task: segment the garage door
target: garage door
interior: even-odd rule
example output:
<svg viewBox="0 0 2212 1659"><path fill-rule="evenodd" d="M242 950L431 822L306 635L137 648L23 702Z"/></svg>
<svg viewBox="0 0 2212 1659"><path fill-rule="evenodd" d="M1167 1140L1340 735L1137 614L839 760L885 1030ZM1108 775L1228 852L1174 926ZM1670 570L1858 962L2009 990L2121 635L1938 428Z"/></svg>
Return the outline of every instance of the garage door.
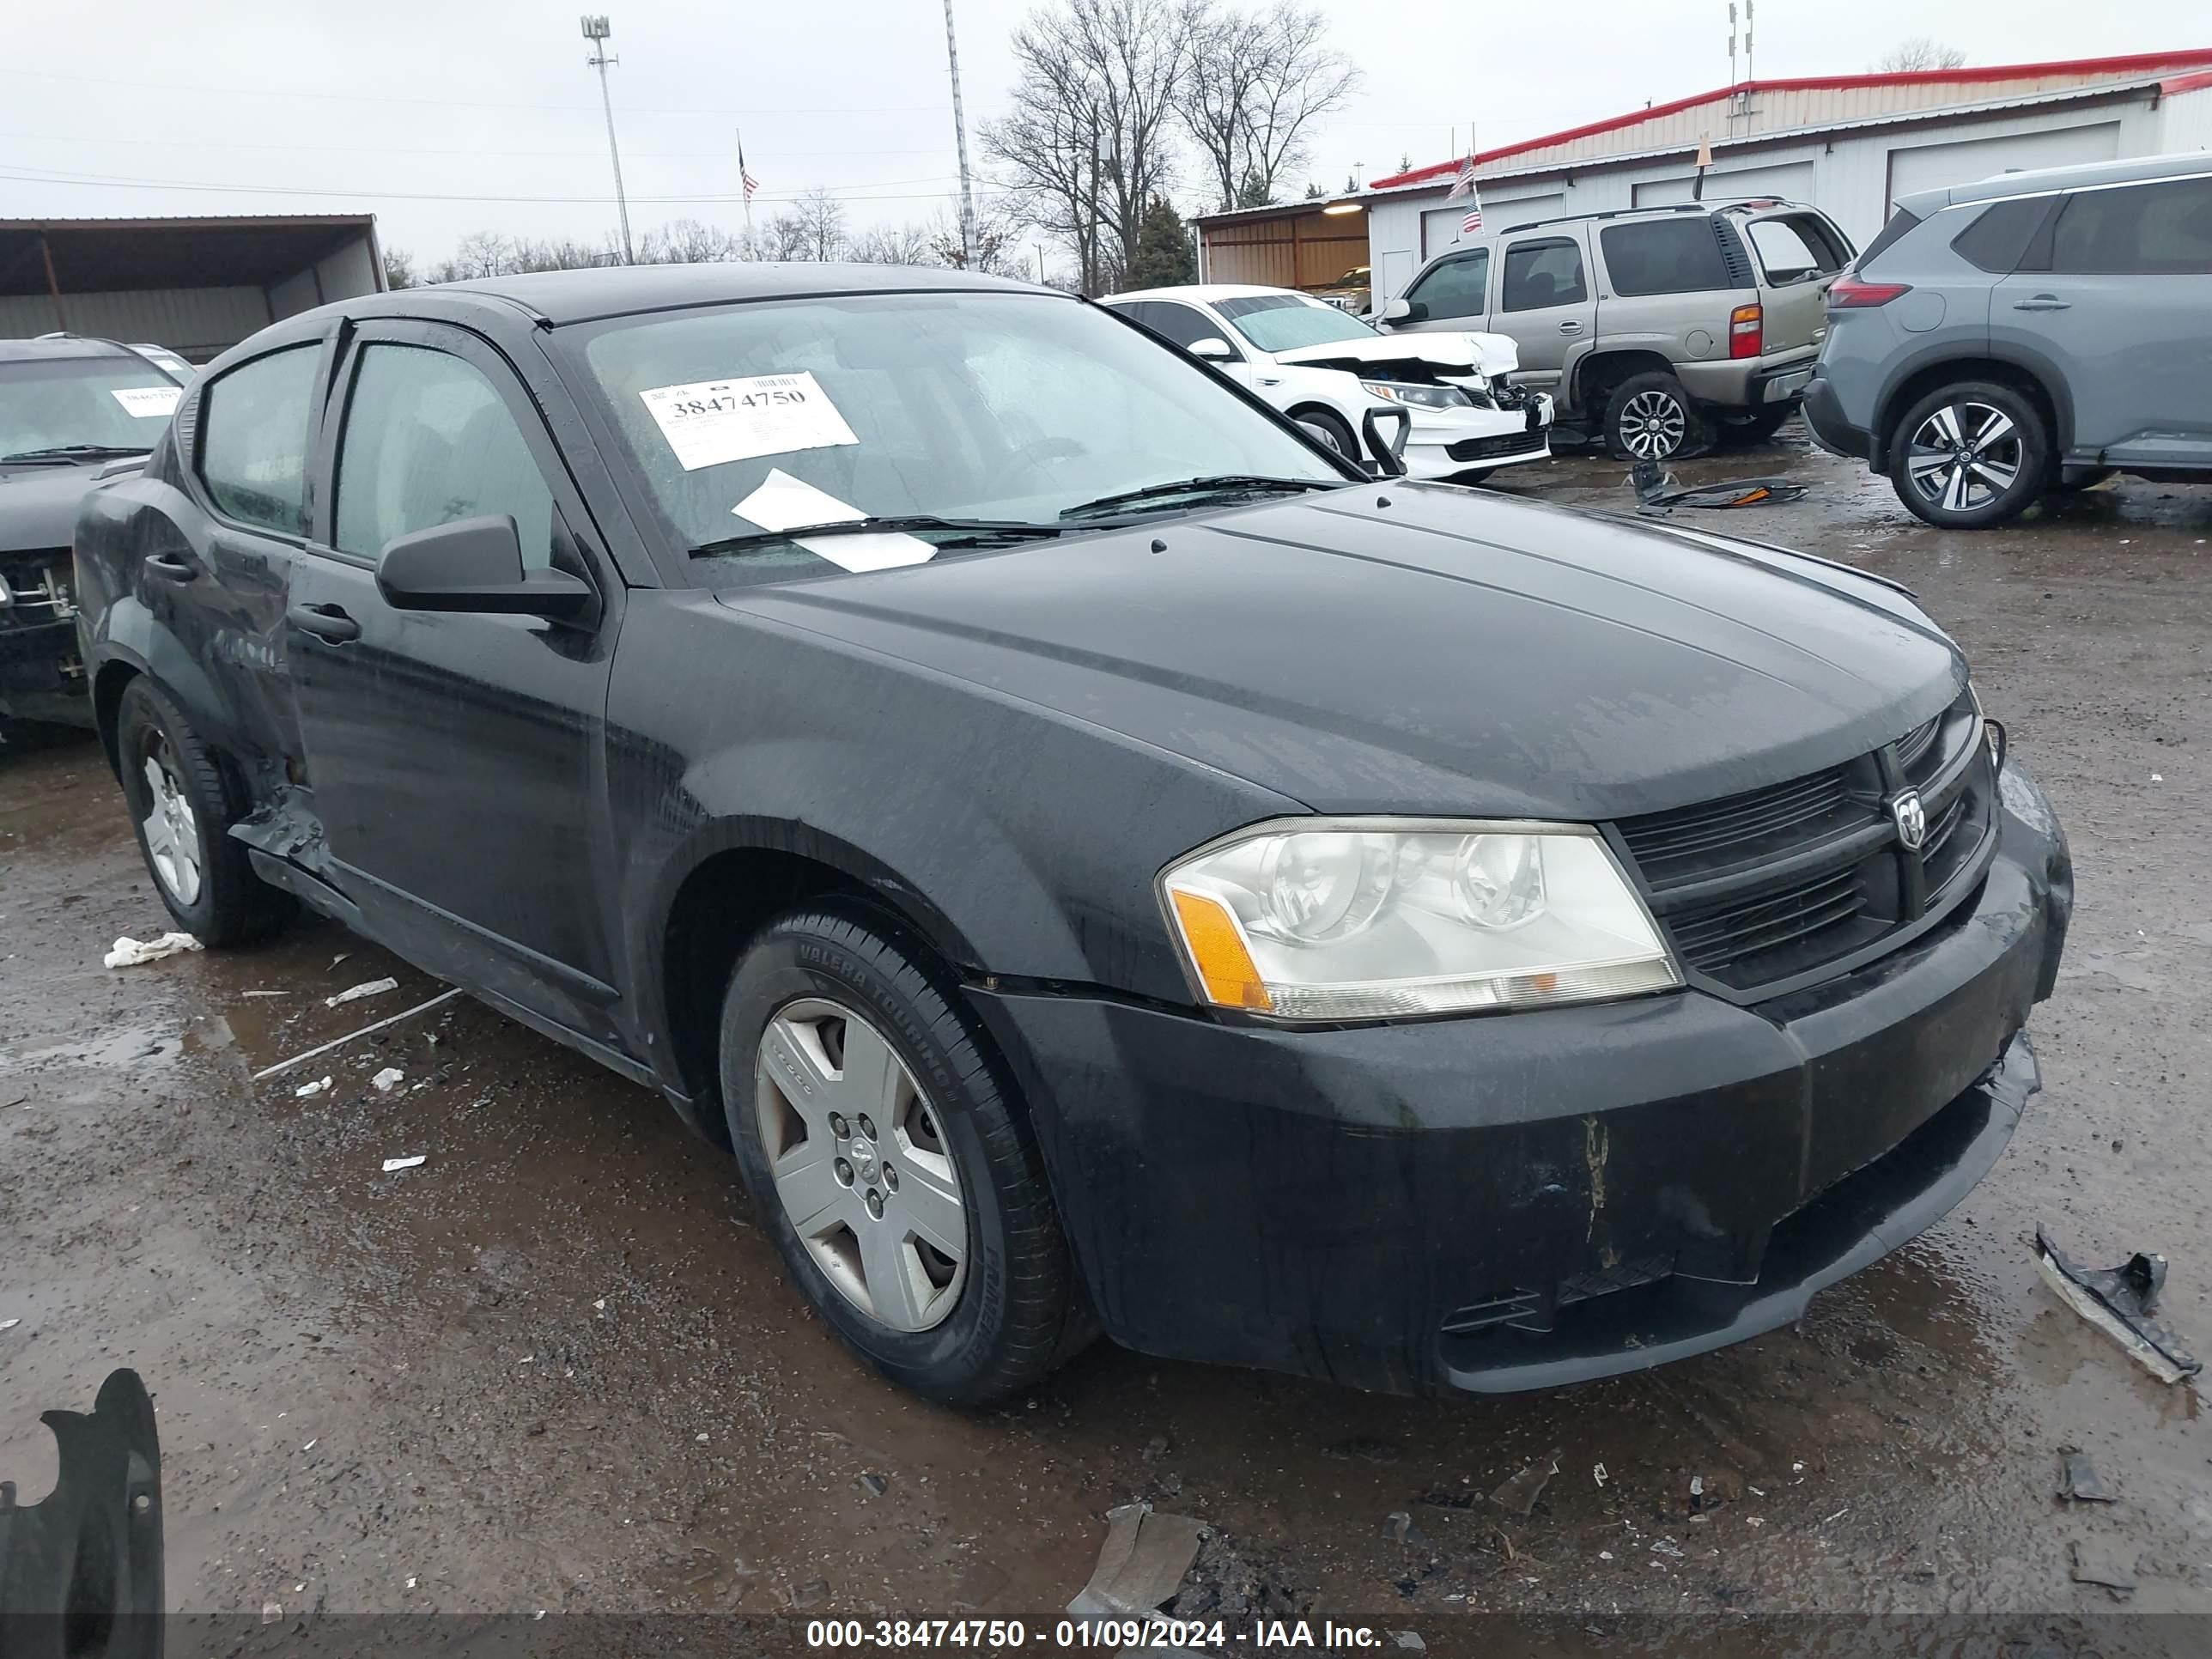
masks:
<svg viewBox="0 0 2212 1659"><path fill-rule="evenodd" d="M1772 196L1799 202L1810 202L1814 187L1814 163L1810 161L1723 170L1709 169L1702 199L1710 202L1720 202L1747 198ZM1635 185L1632 197L1637 208L1692 201L1695 173L1686 173L1678 177Z"/></svg>
<svg viewBox="0 0 2212 1659"><path fill-rule="evenodd" d="M1978 182L2011 169L2027 170L2115 159L2118 154L2119 125L2116 121L2000 137L1914 146L1893 145L1888 157L1888 196L1890 202L1918 191Z"/></svg>

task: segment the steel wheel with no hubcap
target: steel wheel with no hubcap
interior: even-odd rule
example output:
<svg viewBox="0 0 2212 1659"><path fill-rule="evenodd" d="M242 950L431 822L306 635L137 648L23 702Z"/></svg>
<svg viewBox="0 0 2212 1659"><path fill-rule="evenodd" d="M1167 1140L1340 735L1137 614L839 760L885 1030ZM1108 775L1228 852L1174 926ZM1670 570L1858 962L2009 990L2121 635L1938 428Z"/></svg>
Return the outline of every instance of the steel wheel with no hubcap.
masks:
<svg viewBox="0 0 2212 1659"><path fill-rule="evenodd" d="M1925 501L1949 512L1964 513L1980 509L2006 493L2018 478L2024 460L2022 435L2010 416L1987 403L1965 402L1940 407L1923 420L1910 438L1905 470L1912 488Z"/></svg>
<svg viewBox="0 0 2212 1659"><path fill-rule="evenodd" d="M1688 428L1687 415L1680 403L1667 392L1653 390L1638 393L1623 406L1618 422L1620 443L1639 459L1666 459L1682 447Z"/></svg>
<svg viewBox="0 0 2212 1659"><path fill-rule="evenodd" d="M196 816L189 799L167 761L167 744L158 744L146 755L143 771L148 791L148 811L140 823L149 862L169 895L180 906L190 907L198 900L203 881L200 843Z"/></svg>
<svg viewBox="0 0 2212 1659"><path fill-rule="evenodd" d="M883 1034L855 1011L828 1000L804 998L779 1008L763 1032L756 1065L756 1109L762 1142L778 1198L804 1246L829 1281L854 1306L891 1330L919 1333L940 1324L959 1303L969 1249L965 1208L939 1114Z"/></svg>

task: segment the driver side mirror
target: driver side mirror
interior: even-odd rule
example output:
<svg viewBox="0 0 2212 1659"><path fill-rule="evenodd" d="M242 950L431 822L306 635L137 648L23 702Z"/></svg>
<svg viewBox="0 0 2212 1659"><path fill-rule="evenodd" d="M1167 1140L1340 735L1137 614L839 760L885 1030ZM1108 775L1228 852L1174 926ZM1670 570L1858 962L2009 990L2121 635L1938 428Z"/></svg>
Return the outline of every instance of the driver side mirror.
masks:
<svg viewBox="0 0 2212 1659"><path fill-rule="evenodd" d="M526 570L514 519L501 514L460 520L396 538L384 547L377 568L376 583L384 600L397 610L523 615L566 621L585 616L597 599L591 585L567 572L550 568Z"/></svg>
<svg viewBox="0 0 2212 1659"><path fill-rule="evenodd" d="M1385 323L1407 323L1425 320L1428 314L1427 307L1422 302L1401 297L1390 301L1382 311L1379 320Z"/></svg>
<svg viewBox="0 0 2212 1659"><path fill-rule="evenodd" d="M1218 337L1206 337L1194 343L1188 348L1191 355L1203 361L1212 362L1227 362L1238 361L1237 352L1227 341Z"/></svg>

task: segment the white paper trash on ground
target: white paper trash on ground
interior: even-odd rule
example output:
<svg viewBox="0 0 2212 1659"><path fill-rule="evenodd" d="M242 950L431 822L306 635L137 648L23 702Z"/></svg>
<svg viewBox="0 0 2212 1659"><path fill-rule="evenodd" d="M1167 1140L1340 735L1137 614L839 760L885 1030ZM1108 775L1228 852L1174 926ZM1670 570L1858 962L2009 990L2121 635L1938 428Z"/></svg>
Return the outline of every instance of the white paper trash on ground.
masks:
<svg viewBox="0 0 2212 1659"><path fill-rule="evenodd" d="M381 1172L389 1173L415 1168L426 1163L426 1155L416 1155L410 1157L389 1158L383 1161Z"/></svg>
<svg viewBox="0 0 2212 1659"><path fill-rule="evenodd" d="M295 1091L295 1097L303 1098L317 1095L330 1090L333 1084L333 1078L326 1075L321 1079L297 1087Z"/></svg>
<svg viewBox="0 0 2212 1659"><path fill-rule="evenodd" d="M110 969L151 962L187 951L198 951L204 947L191 934L173 931L143 941L127 936L118 937L103 958L104 965Z"/></svg>
<svg viewBox="0 0 2212 1659"><path fill-rule="evenodd" d="M870 516L866 513L779 469L772 469L759 487L732 509L733 514L770 531L783 531L805 526L854 522ZM858 573L927 562L937 550L932 544L900 532L802 538L796 544L848 570Z"/></svg>
<svg viewBox="0 0 2212 1659"><path fill-rule="evenodd" d="M380 1092L388 1093L394 1090L404 1080L404 1073L402 1069L396 1067L386 1067L376 1073L372 1079L373 1086Z"/></svg>
<svg viewBox="0 0 2212 1659"><path fill-rule="evenodd" d="M333 996L325 999L326 1006L333 1007L368 997L380 994L396 989L398 984L395 978L388 977L357 984Z"/></svg>

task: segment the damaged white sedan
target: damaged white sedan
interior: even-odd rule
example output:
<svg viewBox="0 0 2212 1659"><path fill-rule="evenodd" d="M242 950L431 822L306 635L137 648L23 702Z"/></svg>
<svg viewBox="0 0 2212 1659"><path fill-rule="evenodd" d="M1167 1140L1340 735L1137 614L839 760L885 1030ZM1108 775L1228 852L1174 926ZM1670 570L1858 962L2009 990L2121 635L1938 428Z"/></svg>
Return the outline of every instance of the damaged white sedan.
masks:
<svg viewBox="0 0 2212 1659"><path fill-rule="evenodd" d="M1408 477L1476 483L1496 467L1548 458L1553 410L1550 396L1515 387L1509 381L1518 368L1517 346L1509 337L1491 333L1441 331L1389 337L1314 296L1292 290L1248 285L1203 284L1160 288L1108 296L1103 303L1149 328L1256 393L1352 459L1362 459L1357 437L1370 409L1402 409L1412 423L1402 457Z"/></svg>

